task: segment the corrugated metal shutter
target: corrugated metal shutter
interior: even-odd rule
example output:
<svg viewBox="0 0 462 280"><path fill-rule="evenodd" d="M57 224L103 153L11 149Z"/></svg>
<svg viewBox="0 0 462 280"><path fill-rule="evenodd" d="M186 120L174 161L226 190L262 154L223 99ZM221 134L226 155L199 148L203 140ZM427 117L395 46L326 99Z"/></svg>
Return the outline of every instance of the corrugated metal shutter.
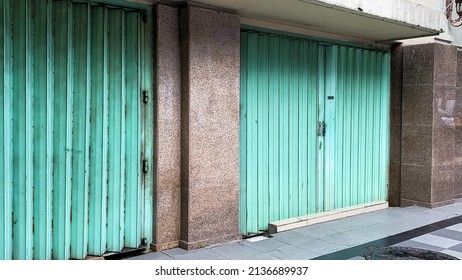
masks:
<svg viewBox="0 0 462 280"><path fill-rule="evenodd" d="M0 118L0 177L2 181L0 185L0 259L82 259L89 255L101 255L108 251L119 252L125 247L136 248L145 236L149 243L152 237L152 177L141 172L142 160L152 158L152 106L145 106L141 100L141 91L152 91L151 19L143 21L144 12L84 3L74 3L70 1L24 0L17 1L4 0L0 6L1 23L0 42L1 47L0 68L4 70L0 75L0 104L3 108Z"/></svg>
<svg viewBox="0 0 462 280"><path fill-rule="evenodd" d="M335 151L329 160L334 163L333 189L335 198L330 208L340 208L364 203L387 201L389 130L389 69L390 63L389 54L378 51L364 50L347 47L332 47L332 60L336 69L328 69L336 72L335 81L332 81L335 88L335 108L334 119L333 144Z"/></svg>
<svg viewBox="0 0 462 280"><path fill-rule="evenodd" d="M241 70L240 171L240 211L241 231L245 234L267 229L269 222L304 215L315 212L317 207L315 200L310 198L317 197L316 188L316 124L317 114L316 110L317 98L317 44L303 40L294 39L260 33L241 32Z"/></svg>
<svg viewBox="0 0 462 280"><path fill-rule="evenodd" d="M367 202L384 201L387 195L388 141L389 55L383 52L325 45L302 39L243 30L241 34L241 106L240 139L240 226L242 234L249 234L267 230L268 223ZM326 136L318 138L316 127L321 120L327 123Z"/></svg>

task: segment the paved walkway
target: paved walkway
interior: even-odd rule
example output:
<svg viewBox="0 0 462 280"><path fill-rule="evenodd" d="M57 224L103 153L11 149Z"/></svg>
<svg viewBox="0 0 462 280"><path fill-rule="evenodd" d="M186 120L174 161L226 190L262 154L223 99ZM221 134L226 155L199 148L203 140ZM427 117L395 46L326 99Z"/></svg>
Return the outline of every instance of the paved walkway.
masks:
<svg viewBox="0 0 462 280"><path fill-rule="evenodd" d="M228 259L237 260L288 260L325 259L365 259L360 256L371 248L387 246L406 246L433 250L449 254L462 259L462 198L454 204L434 209L429 209L415 206L403 208L388 208L383 210L301 228L275 234L270 238L260 236L225 244L189 251L177 248L160 252L150 253L131 258L133 260L224 260Z"/></svg>

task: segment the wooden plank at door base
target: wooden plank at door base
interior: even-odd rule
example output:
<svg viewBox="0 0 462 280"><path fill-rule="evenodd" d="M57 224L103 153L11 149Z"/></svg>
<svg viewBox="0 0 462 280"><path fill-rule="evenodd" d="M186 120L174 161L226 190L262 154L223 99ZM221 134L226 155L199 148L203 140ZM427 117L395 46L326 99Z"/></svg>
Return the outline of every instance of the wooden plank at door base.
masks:
<svg viewBox="0 0 462 280"><path fill-rule="evenodd" d="M300 217L296 218L287 219L275 222L269 224L268 233L271 234L285 231L303 227L316 224L335 220L348 217L372 212L388 208L388 202L377 202L373 203L369 203L338 209L332 211L313 214Z"/></svg>

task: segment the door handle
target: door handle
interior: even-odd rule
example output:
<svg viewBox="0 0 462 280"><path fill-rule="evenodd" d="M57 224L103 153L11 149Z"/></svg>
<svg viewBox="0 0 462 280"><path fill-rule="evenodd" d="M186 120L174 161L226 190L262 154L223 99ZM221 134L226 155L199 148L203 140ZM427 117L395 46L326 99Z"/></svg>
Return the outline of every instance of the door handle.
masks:
<svg viewBox="0 0 462 280"><path fill-rule="evenodd" d="M326 123L323 121L318 121L317 124L317 136L322 136L324 137L326 133Z"/></svg>

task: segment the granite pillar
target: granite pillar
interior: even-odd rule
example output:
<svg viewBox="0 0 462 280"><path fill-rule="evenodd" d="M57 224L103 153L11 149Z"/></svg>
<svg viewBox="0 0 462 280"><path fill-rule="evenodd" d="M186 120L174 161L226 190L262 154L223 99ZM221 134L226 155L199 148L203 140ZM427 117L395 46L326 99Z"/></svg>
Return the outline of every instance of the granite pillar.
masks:
<svg viewBox="0 0 462 280"><path fill-rule="evenodd" d="M452 203L455 197L454 171L455 153L455 127L454 110L456 98L456 83L457 53L455 47L435 43L420 45L408 46L404 47L403 60L402 118L401 167L401 206L418 205L426 207L436 207Z"/></svg>
<svg viewBox="0 0 462 280"><path fill-rule="evenodd" d="M180 205L181 131L181 84L179 30L179 13L178 8L161 5L156 5L156 12L155 44L156 65L156 111L156 177L155 206L154 239L151 247L155 252L179 246L180 224Z"/></svg>
<svg viewBox="0 0 462 280"><path fill-rule="evenodd" d="M403 60L403 47L399 44L392 46L391 53L391 86L390 129L390 152L389 156L390 158L389 179L388 200L390 206L395 207L400 206L401 186L401 142L402 120L402 94Z"/></svg>
<svg viewBox="0 0 462 280"><path fill-rule="evenodd" d="M181 207L181 227L180 246L186 249L192 249L239 238L238 222L239 196L239 87L240 61L240 20L237 15L188 6L181 9L180 23L181 33L182 96L181 101L182 118L181 125L182 136Z"/></svg>
<svg viewBox="0 0 462 280"><path fill-rule="evenodd" d="M454 194L455 198L462 198L462 51L457 51L457 64L456 87L455 105L454 112L454 122L455 126L454 137Z"/></svg>

